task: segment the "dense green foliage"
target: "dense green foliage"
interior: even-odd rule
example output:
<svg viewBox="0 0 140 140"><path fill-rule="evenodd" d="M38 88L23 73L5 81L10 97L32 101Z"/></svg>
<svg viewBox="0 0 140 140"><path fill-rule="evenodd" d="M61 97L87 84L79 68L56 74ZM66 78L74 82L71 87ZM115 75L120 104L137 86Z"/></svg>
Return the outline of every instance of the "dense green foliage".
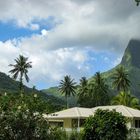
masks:
<svg viewBox="0 0 140 140"><path fill-rule="evenodd" d="M93 103L94 101L94 106L105 105L109 104L110 103L109 98L109 88L107 84L106 85L105 80L100 73L101 72L97 72L95 75L95 76L93 80L89 82L89 88L88 86L89 90L89 95L91 95L92 99Z"/></svg>
<svg viewBox="0 0 140 140"><path fill-rule="evenodd" d="M140 0L135 0L135 1L137 5L138 6L139 6Z"/></svg>
<svg viewBox="0 0 140 140"><path fill-rule="evenodd" d="M112 104L115 105L123 105L134 108L138 108L139 110L139 99L132 95L131 94L130 92L120 92L119 94L112 99Z"/></svg>
<svg viewBox="0 0 140 140"><path fill-rule="evenodd" d="M114 110L113 111L105 110L97 110L93 118L93 116L92 116L87 119L84 128L84 140L126 140L128 131L126 125L126 118L119 113Z"/></svg>
<svg viewBox="0 0 140 140"><path fill-rule="evenodd" d="M1 96L0 97L0 139L3 140L81 140L76 138L81 135L79 134L74 131L72 134L68 135L65 130L64 130L57 128L51 128L48 121L44 116L44 114L52 112L52 107L51 105L36 94L26 95L18 95L14 96L11 94L5 94Z"/></svg>
<svg viewBox="0 0 140 140"><path fill-rule="evenodd" d="M70 135L69 138L69 140L82 140L83 136L83 132L81 131L82 132L77 132L77 130L73 130Z"/></svg>
<svg viewBox="0 0 140 140"><path fill-rule="evenodd" d="M8 76L5 74L0 72L0 95L3 95L6 91L6 93L10 93L14 95L16 95L20 94L19 87L19 82L12 79ZM41 91L35 90L37 89L30 88L26 86L24 86L24 90L25 94L30 94L34 92L40 95L41 97L42 95L42 98L46 99L46 101L50 102L50 104L54 103L52 104L56 107L54 108L60 109L64 107L65 103L64 101L59 98L56 97L52 95L48 95L46 94Z"/></svg>
<svg viewBox="0 0 140 140"><path fill-rule="evenodd" d="M86 77L82 77L80 80L80 82L78 86L77 93L78 97L78 101L77 101L80 106L88 107L88 104L90 104L89 101L87 105L87 102L87 100L88 102L90 98L88 92L88 79L87 81Z"/></svg>
<svg viewBox="0 0 140 140"><path fill-rule="evenodd" d="M19 82L16 81L5 74L0 72L0 82L1 80L0 85L0 93L3 94L4 92L13 93L18 93L19 91ZM31 89L26 87L25 85L24 90L25 88L25 92L31 92Z"/></svg>
<svg viewBox="0 0 140 140"><path fill-rule="evenodd" d="M33 140L38 139L43 140L48 138L49 126L47 120L43 117L43 113L49 113L50 111L50 105L45 101L39 97L35 94L28 96L26 95L20 96L6 95L6 94L0 97L0 139L7 140L11 139L14 140L20 140L18 139L25 140Z"/></svg>
<svg viewBox="0 0 140 140"><path fill-rule="evenodd" d="M78 90L77 93L78 91L78 96L81 96L81 98L85 96L87 93L88 95L88 79L87 81L86 77L82 77L80 80L80 82L78 86Z"/></svg>
<svg viewBox="0 0 140 140"><path fill-rule="evenodd" d="M65 105L66 103L65 95L61 93L58 87L49 87L51 88L41 90L41 92L45 93L45 95L56 97L58 99L62 100L64 103ZM70 96L68 99L69 107L73 107L77 105L77 95L73 96Z"/></svg>
<svg viewBox="0 0 140 140"><path fill-rule="evenodd" d="M101 72L97 72L92 80L88 82L86 79L81 79L80 84L80 86L78 88L78 102L80 105L81 106L88 107L92 107L102 105L106 105L110 104L110 100L109 89L108 85L105 82L105 80L100 73Z"/></svg>
<svg viewBox="0 0 140 140"><path fill-rule="evenodd" d="M116 87L118 91L127 91L129 89L130 85L130 80L128 78L128 72L127 74L125 68L121 66L122 67L117 68L112 78L113 80L113 86L115 89Z"/></svg>
<svg viewBox="0 0 140 140"><path fill-rule="evenodd" d="M127 140L140 140L140 130L137 130L133 128L131 128L131 130L130 128L128 132L128 136Z"/></svg>
<svg viewBox="0 0 140 140"><path fill-rule="evenodd" d="M63 78L65 79L60 81L59 89L62 94L65 94L66 102L67 103L66 107L68 108L68 96L69 98L72 94L73 97L76 93L76 82L75 84L74 79L71 79L71 77L67 75L68 76L66 76Z"/></svg>
<svg viewBox="0 0 140 140"><path fill-rule="evenodd" d="M19 82L20 80L19 84L20 82L19 87L20 91L22 94L24 90L23 87L23 76L27 82L29 82L29 78L27 74L28 74L28 69L31 68L32 68L31 62L28 62L28 58L25 57L21 55L19 55L19 58L16 58L15 61L17 63L8 65L13 67L13 69L9 71L12 75L13 73L13 78L16 80L18 77L19 75Z"/></svg>

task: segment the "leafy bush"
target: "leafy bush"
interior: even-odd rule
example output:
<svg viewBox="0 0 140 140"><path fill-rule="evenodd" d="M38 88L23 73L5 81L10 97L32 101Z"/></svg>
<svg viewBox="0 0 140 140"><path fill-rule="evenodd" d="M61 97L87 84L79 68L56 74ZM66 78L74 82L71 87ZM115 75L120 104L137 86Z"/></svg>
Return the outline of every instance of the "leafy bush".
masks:
<svg viewBox="0 0 140 140"><path fill-rule="evenodd" d="M64 129L56 128L58 127L54 128L51 128L50 131L50 140L68 140L68 136L65 130Z"/></svg>
<svg viewBox="0 0 140 140"><path fill-rule="evenodd" d="M82 130L81 132L77 132L77 130L72 130L71 134L70 132L69 140L82 140Z"/></svg>
<svg viewBox="0 0 140 140"><path fill-rule="evenodd" d="M86 121L84 128L84 135L83 140L126 140L128 131L126 125L126 118L119 113L114 110L113 111L105 110L97 110L95 113L95 115L88 118Z"/></svg>
<svg viewBox="0 0 140 140"><path fill-rule="evenodd" d="M129 128L128 135L128 140L140 140L140 130L138 130L131 128L130 130Z"/></svg>
<svg viewBox="0 0 140 140"><path fill-rule="evenodd" d="M7 140L11 139L14 140L34 140L38 139L40 140L49 139L50 132L49 130L49 126L47 121L43 116L44 111L46 114L46 111L48 107L45 101L44 101L35 94L29 96L25 95L20 96L4 95L0 97L0 139Z"/></svg>

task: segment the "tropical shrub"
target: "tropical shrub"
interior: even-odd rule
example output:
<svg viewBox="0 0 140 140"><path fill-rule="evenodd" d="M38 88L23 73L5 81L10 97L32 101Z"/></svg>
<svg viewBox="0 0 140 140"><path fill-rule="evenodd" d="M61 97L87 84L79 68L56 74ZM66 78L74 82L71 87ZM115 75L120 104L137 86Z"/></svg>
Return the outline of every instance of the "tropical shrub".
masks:
<svg viewBox="0 0 140 140"><path fill-rule="evenodd" d="M130 130L129 128L128 135L128 140L140 140L140 130L137 130L133 128L131 128Z"/></svg>
<svg viewBox="0 0 140 140"><path fill-rule="evenodd" d="M81 132L77 132L77 130L73 130L70 135L69 138L69 140L82 140L83 132L82 134L82 130Z"/></svg>
<svg viewBox="0 0 140 140"><path fill-rule="evenodd" d="M58 127L54 128L51 128L50 131L50 139L48 140L68 140L68 136L65 130L64 129L56 128Z"/></svg>
<svg viewBox="0 0 140 140"><path fill-rule="evenodd" d="M83 140L126 140L128 131L126 125L126 118L119 113L114 110L113 111L105 110L97 110L95 113L95 115L88 118L85 123L84 128L84 133Z"/></svg>
<svg viewBox="0 0 140 140"><path fill-rule="evenodd" d="M0 98L0 139L7 140L11 139L14 140L34 140L38 139L40 140L49 139L50 135L49 125L47 120L43 117L43 113L46 113L47 108L47 104L40 98L35 94L31 95L14 96L10 95L2 95Z"/></svg>
<svg viewBox="0 0 140 140"><path fill-rule="evenodd" d="M80 83L77 90L78 100L78 104L80 104L80 106L85 107L92 107L105 105L109 105L110 103L110 94L111 96L109 86L107 84L105 79L100 72L96 72L96 73L93 78L88 81L85 77L83 77L80 79Z"/></svg>
<svg viewBox="0 0 140 140"><path fill-rule="evenodd" d="M131 91L127 92L124 92L122 91L112 99L112 104L115 105L124 105L132 108L136 108L139 109L140 107L139 103L139 99L134 96L129 92Z"/></svg>

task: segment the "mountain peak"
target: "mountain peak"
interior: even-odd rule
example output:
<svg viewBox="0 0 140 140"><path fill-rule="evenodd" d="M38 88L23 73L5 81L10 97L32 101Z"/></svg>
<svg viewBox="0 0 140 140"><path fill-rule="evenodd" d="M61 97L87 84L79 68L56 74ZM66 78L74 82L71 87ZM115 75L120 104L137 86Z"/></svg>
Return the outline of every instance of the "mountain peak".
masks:
<svg viewBox="0 0 140 140"><path fill-rule="evenodd" d="M121 63L123 65L126 67L131 67L132 66L140 68L140 40L133 39L131 40L130 40L126 49L123 57Z"/></svg>

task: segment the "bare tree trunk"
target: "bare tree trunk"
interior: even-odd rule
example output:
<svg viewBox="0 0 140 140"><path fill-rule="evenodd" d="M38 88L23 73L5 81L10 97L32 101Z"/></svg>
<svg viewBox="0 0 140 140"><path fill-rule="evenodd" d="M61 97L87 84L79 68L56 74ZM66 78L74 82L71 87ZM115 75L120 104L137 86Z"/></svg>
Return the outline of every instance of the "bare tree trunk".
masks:
<svg viewBox="0 0 140 140"><path fill-rule="evenodd" d="M19 87L21 96L23 93L23 83L22 74L20 74L20 82Z"/></svg>
<svg viewBox="0 0 140 140"><path fill-rule="evenodd" d="M66 108L68 109L69 108L68 101L68 96L66 94Z"/></svg>

